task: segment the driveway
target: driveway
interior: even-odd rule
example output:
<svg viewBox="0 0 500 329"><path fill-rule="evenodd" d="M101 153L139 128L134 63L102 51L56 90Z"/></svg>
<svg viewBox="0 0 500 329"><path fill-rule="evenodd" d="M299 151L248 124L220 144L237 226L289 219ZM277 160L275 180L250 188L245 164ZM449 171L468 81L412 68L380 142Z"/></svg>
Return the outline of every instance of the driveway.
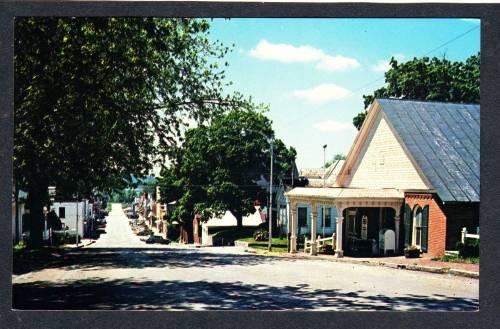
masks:
<svg viewBox="0 0 500 329"><path fill-rule="evenodd" d="M318 260L294 259L246 254L238 247L199 248L163 246L149 247L132 234L120 206L113 206L108 221L107 232L91 247L73 251L43 269L14 276L13 281L13 306L17 309L64 309L189 310L336 310L341 311L364 310L478 310L479 281L461 277Z"/></svg>

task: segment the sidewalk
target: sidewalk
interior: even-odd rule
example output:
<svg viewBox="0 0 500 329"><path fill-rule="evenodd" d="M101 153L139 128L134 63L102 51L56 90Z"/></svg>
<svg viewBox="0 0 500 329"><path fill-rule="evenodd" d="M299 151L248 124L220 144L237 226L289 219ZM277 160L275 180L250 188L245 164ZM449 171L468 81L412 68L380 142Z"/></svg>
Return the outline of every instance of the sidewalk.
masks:
<svg viewBox="0 0 500 329"><path fill-rule="evenodd" d="M382 266L399 269L411 270L442 274L448 274L472 278L479 279L479 264L474 264L456 263L450 262L434 261L429 258L418 258L408 259L403 256L362 258L350 257L337 258L333 255L320 255L314 256L301 252L294 254L270 252L250 248L246 248L247 252L264 255L285 257L299 259L323 260L336 262L340 262L373 266Z"/></svg>

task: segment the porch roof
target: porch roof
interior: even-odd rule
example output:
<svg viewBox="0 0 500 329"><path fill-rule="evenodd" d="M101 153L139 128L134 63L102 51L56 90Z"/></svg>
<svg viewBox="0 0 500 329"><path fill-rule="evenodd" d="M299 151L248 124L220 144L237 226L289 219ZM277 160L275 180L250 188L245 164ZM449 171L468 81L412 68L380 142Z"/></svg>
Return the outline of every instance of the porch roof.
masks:
<svg viewBox="0 0 500 329"><path fill-rule="evenodd" d="M331 188L317 188L297 187L286 193L287 197L296 198L304 197L309 198L321 198L342 200L343 199L404 199L404 193L399 190L390 188L386 189L349 188L341 188L337 187Z"/></svg>

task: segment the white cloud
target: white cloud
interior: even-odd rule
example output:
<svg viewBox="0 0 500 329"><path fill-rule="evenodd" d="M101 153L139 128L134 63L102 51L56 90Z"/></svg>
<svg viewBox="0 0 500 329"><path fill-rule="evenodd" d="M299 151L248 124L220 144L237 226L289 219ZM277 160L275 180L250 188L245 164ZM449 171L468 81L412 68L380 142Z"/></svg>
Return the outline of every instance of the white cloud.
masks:
<svg viewBox="0 0 500 329"><path fill-rule="evenodd" d="M389 61L381 60L379 60L376 64L372 66L372 71L379 72L384 72L388 71L391 67ZM400 53L395 53L397 54L392 55L393 58L400 62L406 59L406 57L405 55Z"/></svg>
<svg viewBox="0 0 500 329"><path fill-rule="evenodd" d="M372 66L372 71L379 72L385 72L389 70L391 66L390 67L389 61L378 61L376 65Z"/></svg>
<svg viewBox="0 0 500 329"><path fill-rule="evenodd" d="M346 122L342 122L331 120L325 120L327 121L322 121L315 124L314 123L314 128L319 130L323 132L336 132L355 129L352 123Z"/></svg>
<svg viewBox="0 0 500 329"><path fill-rule="evenodd" d="M312 62L320 60L324 55L321 50L308 46L301 46L297 47L287 44L275 44L271 43L266 40L261 40L254 49L250 49L250 55L257 58L265 60L274 60L287 63L300 62Z"/></svg>
<svg viewBox="0 0 500 329"><path fill-rule="evenodd" d="M360 66L359 62L355 59L339 55L331 56L324 53L323 50L306 45L297 47L289 44L277 43L271 43L266 40L261 40L256 46L255 48L250 50L249 54L253 57L264 60L272 60L287 63L304 63L317 62L316 68L318 69L331 72L334 71L341 71L356 68Z"/></svg>
<svg viewBox="0 0 500 329"><path fill-rule="evenodd" d="M299 90L292 91L292 95L307 102L311 104L319 105L342 99L350 96L352 93L351 91L343 87L339 86L335 84L321 84L317 86L309 89Z"/></svg>
<svg viewBox="0 0 500 329"><path fill-rule="evenodd" d="M341 71L358 68L360 65L356 59L342 56L340 55L335 56L331 56L325 55L316 66L318 69L331 72L336 71Z"/></svg>

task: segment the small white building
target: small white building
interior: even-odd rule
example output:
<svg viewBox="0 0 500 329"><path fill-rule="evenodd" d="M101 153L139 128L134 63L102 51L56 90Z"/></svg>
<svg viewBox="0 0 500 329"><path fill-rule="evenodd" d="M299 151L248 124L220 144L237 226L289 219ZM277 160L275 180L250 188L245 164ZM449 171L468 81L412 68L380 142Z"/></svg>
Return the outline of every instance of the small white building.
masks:
<svg viewBox="0 0 500 329"><path fill-rule="evenodd" d="M16 243L22 240L24 232L25 234L29 229L28 225L29 225L28 221L24 222L24 215L29 214L29 210L26 205L27 193L21 190L16 193L13 186L12 193L12 234L13 242Z"/></svg>
<svg viewBox="0 0 500 329"><path fill-rule="evenodd" d="M201 224L202 230L202 245L213 245L212 236L210 233L211 229L226 227L237 227L237 219L230 211L226 211L222 217L214 217L210 219L206 222ZM264 222L264 218L263 213L260 206L255 206L256 211L248 216L243 217L242 222L243 227L257 227Z"/></svg>
<svg viewBox="0 0 500 329"><path fill-rule="evenodd" d="M57 215L60 219L64 228L64 225L68 226L69 230L73 230L73 231L77 229L77 222L78 224L78 234L83 236L85 227L84 222L89 216L89 208L91 208L88 200L84 200L79 202L74 201L64 202L54 202L51 208Z"/></svg>

